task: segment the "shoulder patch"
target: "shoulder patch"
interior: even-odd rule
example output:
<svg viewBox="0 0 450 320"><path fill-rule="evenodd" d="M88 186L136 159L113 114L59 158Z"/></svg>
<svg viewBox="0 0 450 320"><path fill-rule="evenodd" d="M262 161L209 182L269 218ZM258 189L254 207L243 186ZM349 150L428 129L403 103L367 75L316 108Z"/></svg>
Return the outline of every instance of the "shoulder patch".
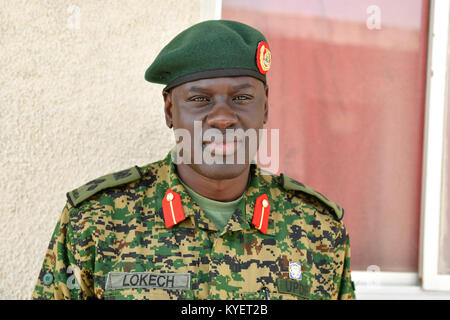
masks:
<svg viewBox="0 0 450 320"><path fill-rule="evenodd" d="M79 204L100 191L108 188L117 186L131 182L138 179L142 177L142 174L138 166L134 166L134 167L114 173L103 176L91 181L80 187L72 191L67 193L67 198L69 202L73 207L77 207Z"/></svg>
<svg viewBox="0 0 450 320"><path fill-rule="evenodd" d="M281 173L281 183L283 187L287 190L291 190L300 191L316 198L319 200L331 209L333 210L334 216L338 221L342 220L344 213L344 209L339 206L335 203L326 198L325 196L300 182L285 175Z"/></svg>

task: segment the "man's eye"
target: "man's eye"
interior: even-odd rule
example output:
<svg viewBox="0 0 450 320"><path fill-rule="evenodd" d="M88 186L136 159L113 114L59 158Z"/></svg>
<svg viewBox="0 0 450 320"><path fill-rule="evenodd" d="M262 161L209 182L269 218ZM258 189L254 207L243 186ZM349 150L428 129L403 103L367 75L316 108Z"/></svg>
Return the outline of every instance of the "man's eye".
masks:
<svg viewBox="0 0 450 320"><path fill-rule="evenodd" d="M234 100L240 101L251 100L252 97L247 95L239 95L235 97L234 97L233 101Z"/></svg>
<svg viewBox="0 0 450 320"><path fill-rule="evenodd" d="M190 98L189 101L198 102L206 102L208 101L207 97L201 96L197 96Z"/></svg>

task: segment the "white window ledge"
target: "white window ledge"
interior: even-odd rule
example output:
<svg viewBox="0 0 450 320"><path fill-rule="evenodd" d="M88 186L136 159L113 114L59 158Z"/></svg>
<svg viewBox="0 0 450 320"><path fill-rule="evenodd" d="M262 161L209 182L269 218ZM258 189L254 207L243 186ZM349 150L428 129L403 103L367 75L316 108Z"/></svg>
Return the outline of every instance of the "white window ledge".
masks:
<svg viewBox="0 0 450 320"><path fill-rule="evenodd" d="M419 278L417 273L389 272L376 272L352 271L352 279L355 284L355 292L357 300L442 300L450 300L450 287L448 292L438 291L426 291L422 289L419 282Z"/></svg>

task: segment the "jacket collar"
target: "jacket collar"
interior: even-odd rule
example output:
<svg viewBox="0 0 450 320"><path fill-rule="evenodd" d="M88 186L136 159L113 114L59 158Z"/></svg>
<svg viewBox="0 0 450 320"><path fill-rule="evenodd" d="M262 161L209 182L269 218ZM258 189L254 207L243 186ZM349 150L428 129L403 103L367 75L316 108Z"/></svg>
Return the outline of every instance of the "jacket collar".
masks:
<svg viewBox="0 0 450 320"><path fill-rule="evenodd" d="M157 180L155 183L161 185L157 189L157 208L154 219L158 226L166 228L167 224L173 225L171 212L180 216L175 202L172 202L172 208L167 201L167 193L172 191L179 195L181 201L182 213L185 217L181 219L175 219L175 225L186 228L199 228L211 231L219 231L213 223L206 215L200 207L192 199L184 187L181 183L177 174L175 165L172 159L172 150L160 164L157 174ZM230 220L225 227L223 233L232 231L247 230L251 228L258 229L252 222L255 213L258 215L258 222L261 209L258 203L261 203L261 196L267 195L267 200L270 205L270 211L266 235L273 235L275 227L273 217L277 210L276 202L271 197L270 187L265 179L262 178L261 171L255 164L251 164L249 184L246 190L238 208L232 216ZM168 209L165 214L163 208L163 201L165 201ZM172 201L180 201L175 199Z"/></svg>

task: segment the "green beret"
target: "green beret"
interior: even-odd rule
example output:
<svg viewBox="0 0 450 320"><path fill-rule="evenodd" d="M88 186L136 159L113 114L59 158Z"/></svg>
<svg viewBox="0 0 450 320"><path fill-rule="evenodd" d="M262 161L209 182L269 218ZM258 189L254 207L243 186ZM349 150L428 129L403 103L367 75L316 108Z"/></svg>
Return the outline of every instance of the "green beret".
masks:
<svg viewBox="0 0 450 320"><path fill-rule="evenodd" d="M239 22L227 20L212 20L199 23L190 27L179 34L168 44L163 48L154 61L146 71L145 77L147 81L166 85L165 91L187 82L208 78L234 76L252 76L266 83L266 72L270 69L271 59L271 53L267 41L262 33L251 27Z"/></svg>

